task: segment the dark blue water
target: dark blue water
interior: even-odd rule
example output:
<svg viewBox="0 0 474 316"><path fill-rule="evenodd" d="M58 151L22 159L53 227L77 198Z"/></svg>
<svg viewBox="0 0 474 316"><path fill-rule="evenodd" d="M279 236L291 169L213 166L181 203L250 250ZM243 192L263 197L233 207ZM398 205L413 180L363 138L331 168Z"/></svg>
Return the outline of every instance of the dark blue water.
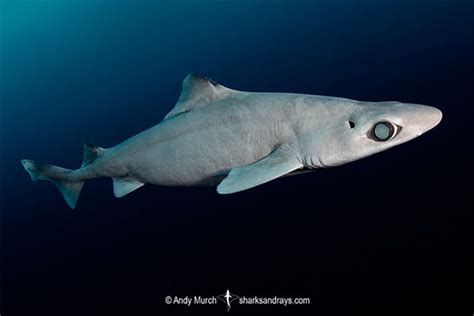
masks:
<svg viewBox="0 0 474 316"><path fill-rule="evenodd" d="M2 221L2 315L96 315L121 314L136 315L225 313L225 306L168 306L164 302L165 295L219 295L227 289L240 296L311 297L310 306L233 306L232 313L267 312L288 312L292 314L350 315L357 312L385 314L415 312L429 316L441 311L454 316L456 311L472 312L472 280L468 271L472 270L472 187L474 36L474 4L467 1L338 1L182 1L164 2L90 1L1 2L1 199ZM438 106L444 113L443 123L422 137L383 153L344 166L280 180L234 195L218 196L212 188L167 188L148 185L121 199L113 198L111 179L88 181L75 211L71 211L51 183L33 183L18 161L26 157L71 168L81 165L83 142L92 142L107 148L159 122L176 102L183 77L190 72L203 74L226 86L240 90L293 92L328 95L365 100L394 100Z"/></svg>

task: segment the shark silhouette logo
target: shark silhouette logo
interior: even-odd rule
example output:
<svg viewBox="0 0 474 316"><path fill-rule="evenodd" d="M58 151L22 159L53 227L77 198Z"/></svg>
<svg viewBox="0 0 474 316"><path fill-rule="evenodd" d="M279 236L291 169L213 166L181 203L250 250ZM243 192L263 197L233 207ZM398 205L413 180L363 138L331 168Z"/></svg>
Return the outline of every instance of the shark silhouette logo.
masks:
<svg viewBox="0 0 474 316"><path fill-rule="evenodd" d="M233 294L232 295L228 289L225 294L218 295L217 298L222 301L227 305L227 311L230 311L231 305L231 303L239 298L239 296Z"/></svg>

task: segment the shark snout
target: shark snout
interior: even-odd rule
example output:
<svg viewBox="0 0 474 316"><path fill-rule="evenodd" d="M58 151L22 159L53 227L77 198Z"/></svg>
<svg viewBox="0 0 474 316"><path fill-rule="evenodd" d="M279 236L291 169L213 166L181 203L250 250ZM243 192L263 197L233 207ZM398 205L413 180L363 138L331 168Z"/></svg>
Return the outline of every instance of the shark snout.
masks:
<svg viewBox="0 0 474 316"><path fill-rule="evenodd" d="M440 110L434 107L430 106L420 106L421 108L421 113L419 116L419 121L418 123L421 127L419 133L418 131L418 136L424 133L425 132L430 130L436 126L441 122L443 114Z"/></svg>
<svg viewBox="0 0 474 316"><path fill-rule="evenodd" d="M440 110L434 107L429 107L428 111L429 113L427 116L432 126L431 128L435 127L436 126L441 122L443 114L442 113Z"/></svg>

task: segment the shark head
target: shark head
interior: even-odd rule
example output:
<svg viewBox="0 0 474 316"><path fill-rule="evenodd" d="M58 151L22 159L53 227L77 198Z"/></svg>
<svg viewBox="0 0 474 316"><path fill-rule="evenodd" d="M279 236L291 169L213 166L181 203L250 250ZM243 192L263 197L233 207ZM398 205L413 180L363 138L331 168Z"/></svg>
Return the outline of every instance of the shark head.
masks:
<svg viewBox="0 0 474 316"><path fill-rule="evenodd" d="M435 107L423 105L397 102L369 102L353 101L342 106L343 110L338 111L338 118L325 127L324 138L330 141L319 142L317 159L319 166L336 166L374 154L414 139L438 125L442 118L442 112Z"/></svg>

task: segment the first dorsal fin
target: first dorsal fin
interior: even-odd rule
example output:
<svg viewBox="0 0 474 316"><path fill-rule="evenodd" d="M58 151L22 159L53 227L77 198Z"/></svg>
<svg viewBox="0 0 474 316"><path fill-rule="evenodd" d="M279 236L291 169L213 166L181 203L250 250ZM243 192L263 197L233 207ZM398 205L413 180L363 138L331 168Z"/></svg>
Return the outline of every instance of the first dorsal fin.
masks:
<svg viewBox="0 0 474 316"><path fill-rule="evenodd" d="M177 103L173 109L165 116L165 119L172 117L180 113L186 112L198 107L201 107L206 105L213 101L223 99L238 91L227 88L208 78L194 74L189 74L183 81L181 94Z"/></svg>
<svg viewBox="0 0 474 316"><path fill-rule="evenodd" d="M106 149L100 147L94 144L90 143L85 143L84 146L83 160L82 167L87 165L91 163L104 153Z"/></svg>

